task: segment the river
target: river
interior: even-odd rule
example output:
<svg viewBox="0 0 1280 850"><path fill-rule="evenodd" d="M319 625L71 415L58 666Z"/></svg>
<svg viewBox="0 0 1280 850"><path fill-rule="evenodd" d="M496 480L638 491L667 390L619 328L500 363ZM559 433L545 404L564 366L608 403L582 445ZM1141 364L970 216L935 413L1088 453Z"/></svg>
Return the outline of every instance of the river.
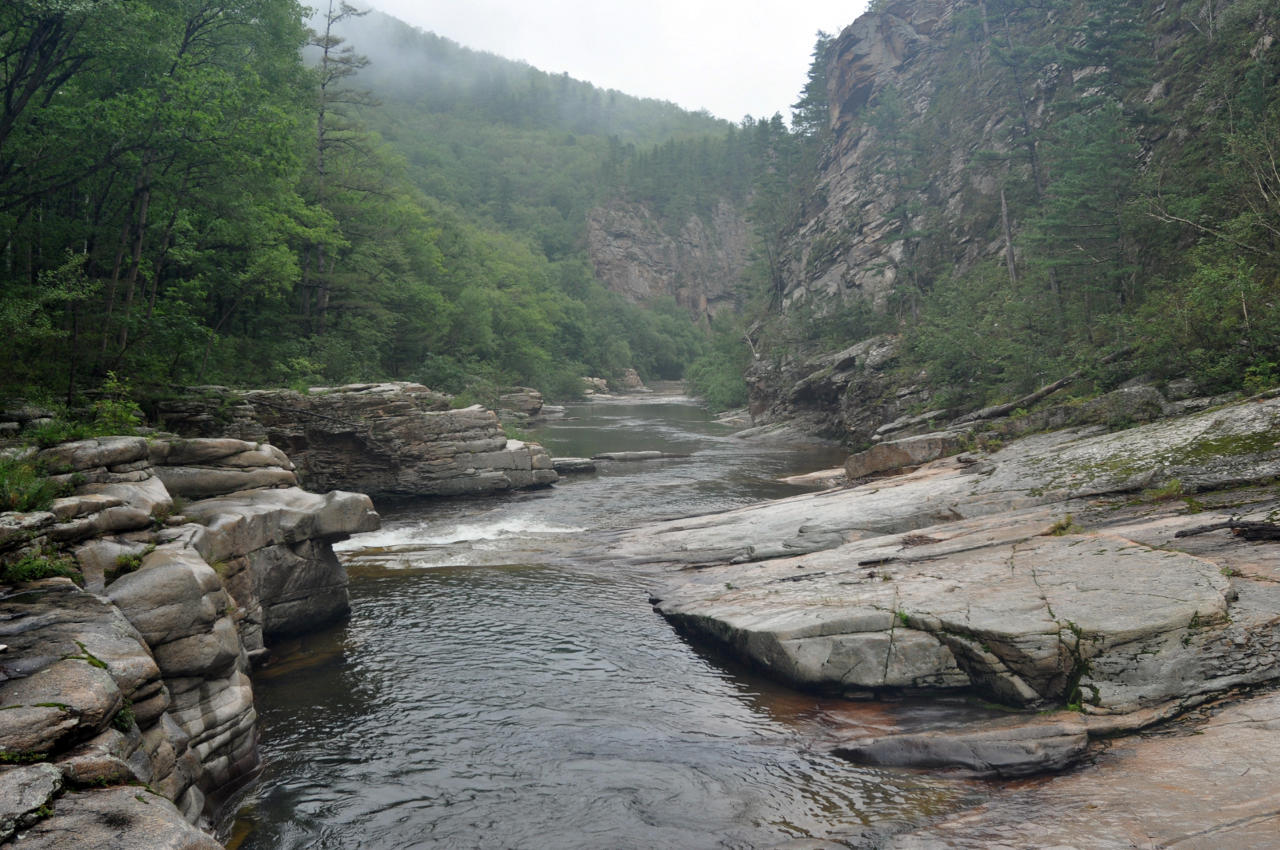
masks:
<svg viewBox="0 0 1280 850"><path fill-rule="evenodd" d="M228 844L236 850L458 848L549 850L755 848L865 845L874 835L927 820L977 793L973 785L918 774L856 767L824 753L812 741L844 712L859 710L874 724L877 710L795 694L688 646L646 603L652 575L585 553L615 530L651 520L714 511L800 492L775 478L833 465L842 458L829 451L744 442L686 398L664 395L580 404L530 434L558 457L650 448L690 455L687 459L605 464L596 475L565 479L553 489L494 498L423 502L384 510L384 528L338 546L351 574L352 615L348 623L277 649L278 662L255 675L265 769L243 798Z"/></svg>

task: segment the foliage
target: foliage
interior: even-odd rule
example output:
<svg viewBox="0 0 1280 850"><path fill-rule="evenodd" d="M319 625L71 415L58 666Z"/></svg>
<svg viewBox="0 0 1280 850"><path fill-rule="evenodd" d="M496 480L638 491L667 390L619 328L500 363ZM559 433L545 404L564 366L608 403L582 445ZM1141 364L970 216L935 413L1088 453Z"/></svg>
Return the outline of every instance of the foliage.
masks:
<svg viewBox="0 0 1280 850"><path fill-rule="evenodd" d="M751 353L747 345L742 328L734 322L717 329L711 349L691 364L686 374L686 384L689 391L704 400L708 407L715 411L727 410L745 405L748 400L747 385L744 377L751 360Z"/></svg>
<svg viewBox="0 0 1280 850"><path fill-rule="evenodd" d="M452 391L476 382L531 384L553 395L572 395L582 373L614 375L631 366L651 376L678 376L704 346L689 314L662 306L651 315L603 290L583 251L586 211L615 189L623 160L656 143L725 134L729 124L656 101L641 101L460 47L380 15L333 2L307 31L303 7L291 0L233 0L215 5L153 1L56 4L19 0L0 9L0 26L10 58L50 50L45 66L1 61L0 180L0 354L11 366L0 385L17 395L42 388L73 406L94 403L92 428L60 426L54 438L135 425L126 384L144 393L169 383L312 384L415 376ZM360 49L377 48L382 62L364 60Z"/></svg>
<svg viewBox="0 0 1280 850"><path fill-rule="evenodd" d="M9 584L27 582L56 577L70 578L78 584L83 584L83 577L72 559L66 556L56 556L32 554L25 554L17 560L5 565L0 570L0 582Z"/></svg>
<svg viewBox="0 0 1280 850"><path fill-rule="evenodd" d="M66 486L52 480L30 460L0 457L0 511L30 512L47 510L51 501L66 494Z"/></svg>

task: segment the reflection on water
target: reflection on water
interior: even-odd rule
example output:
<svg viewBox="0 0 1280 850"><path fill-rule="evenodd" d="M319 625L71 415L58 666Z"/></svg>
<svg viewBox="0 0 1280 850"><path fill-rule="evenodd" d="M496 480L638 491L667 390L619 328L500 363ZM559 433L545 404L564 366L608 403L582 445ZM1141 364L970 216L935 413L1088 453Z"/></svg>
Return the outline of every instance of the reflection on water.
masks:
<svg viewBox="0 0 1280 850"><path fill-rule="evenodd" d="M780 491L772 476L822 466L831 457L746 446L722 433L691 404L604 404L574 408L574 420L549 426L539 436L559 455L652 448L694 453L690 460L609 465L594 477L570 481L546 493L400 507L388 517L384 530L356 538L343 546L351 570L353 613L349 625L302 641L292 656L256 679L267 771L245 801L236 835L242 850L291 848L758 848L815 836L839 846L861 846L868 836L949 808L971 788L913 774L856 768L810 748L815 728L840 707L732 673L685 645L646 604L648 578L616 566L572 557L598 529L621 527L649 517L722 509Z"/></svg>

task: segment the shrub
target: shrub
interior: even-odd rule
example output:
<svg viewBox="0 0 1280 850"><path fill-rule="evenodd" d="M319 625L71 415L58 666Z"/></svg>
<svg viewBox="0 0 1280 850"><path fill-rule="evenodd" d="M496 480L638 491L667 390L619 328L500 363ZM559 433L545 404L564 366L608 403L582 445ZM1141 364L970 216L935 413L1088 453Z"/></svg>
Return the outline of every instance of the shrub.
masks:
<svg viewBox="0 0 1280 850"><path fill-rule="evenodd" d="M0 459L0 510L24 512L46 510L53 499L66 494L67 486L51 480L31 461L8 458Z"/></svg>
<svg viewBox="0 0 1280 850"><path fill-rule="evenodd" d="M83 584L83 576L69 557L60 555L42 555L28 554L0 569L0 582L10 584L34 581L54 577L67 577L79 584Z"/></svg>

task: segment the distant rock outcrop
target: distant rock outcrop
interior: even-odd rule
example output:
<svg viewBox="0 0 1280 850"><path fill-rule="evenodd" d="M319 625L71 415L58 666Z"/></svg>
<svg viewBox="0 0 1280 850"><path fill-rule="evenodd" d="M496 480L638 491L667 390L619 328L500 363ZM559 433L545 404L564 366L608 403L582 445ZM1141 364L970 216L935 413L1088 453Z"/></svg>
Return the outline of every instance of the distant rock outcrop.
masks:
<svg viewBox="0 0 1280 850"><path fill-rule="evenodd" d="M598 277L612 290L635 302L644 302L660 296L670 296L699 317L713 316L722 309L734 307L734 289L749 260L752 233L741 210L722 199L707 216L691 215L673 229L642 204L617 201L591 210L587 222L587 247Z"/></svg>
<svg viewBox="0 0 1280 850"><path fill-rule="evenodd" d="M306 394L288 390L236 391L221 387L196 388L181 397L160 403L158 414L165 427L186 436L225 437L270 443L281 448L296 466L297 477L312 490L348 489L379 497L448 496L547 486L558 480L548 454L540 445L507 439L496 413L478 406L451 410L448 397L414 383L383 383L314 389ZM518 393L520 403L531 406L535 400L527 393Z"/></svg>

